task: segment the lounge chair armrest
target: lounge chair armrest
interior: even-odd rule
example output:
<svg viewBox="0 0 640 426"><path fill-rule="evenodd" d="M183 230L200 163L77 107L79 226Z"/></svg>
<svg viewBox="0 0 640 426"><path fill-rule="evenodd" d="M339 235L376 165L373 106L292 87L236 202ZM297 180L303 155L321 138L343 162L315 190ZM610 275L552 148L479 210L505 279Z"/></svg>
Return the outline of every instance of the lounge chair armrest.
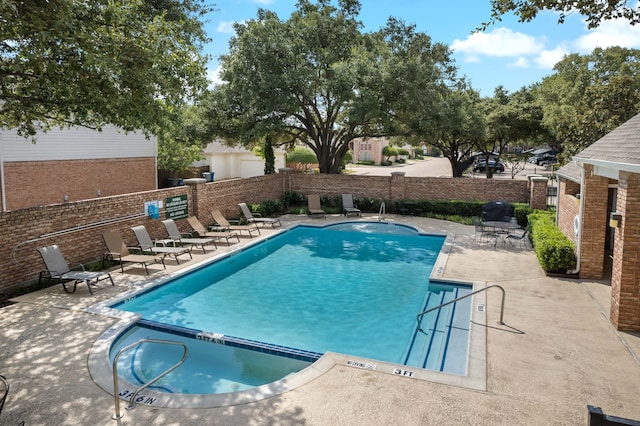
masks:
<svg viewBox="0 0 640 426"><path fill-rule="evenodd" d="M78 270L84 271L86 270L83 264L81 263L75 266L76 267L71 267L70 270L75 270L80 269Z"/></svg>
<svg viewBox="0 0 640 426"><path fill-rule="evenodd" d="M127 246L127 248L129 252L133 252L138 253L138 254L143 252L142 248L138 246Z"/></svg>

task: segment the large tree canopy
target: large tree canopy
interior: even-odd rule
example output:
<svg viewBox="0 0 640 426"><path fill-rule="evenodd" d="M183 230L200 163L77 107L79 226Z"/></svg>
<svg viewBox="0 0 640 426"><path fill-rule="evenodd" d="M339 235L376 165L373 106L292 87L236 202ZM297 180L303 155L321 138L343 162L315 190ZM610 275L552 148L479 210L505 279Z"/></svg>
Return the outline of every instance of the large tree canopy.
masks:
<svg viewBox="0 0 640 426"><path fill-rule="evenodd" d="M540 11L548 11L559 12L558 23L563 23L567 15L576 12L584 16L590 28L598 27L603 20L625 18L633 25L640 22L640 7L637 1L625 0L504 0L491 0L491 22L483 24L483 30L492 23L500 20L503 15L512 12L517 16L521 22L528 22L534 19Z"/></svg>
<svg viewBox="0 0 640 426"><path fill-rule="evenodd" d="M640 111L640 50L615 47L604 49L597 49L587 55L571 54L554 66L555 74L545 78L535 89L544 111L543 122L555 139L557 144L562 146L565 159L583 149L623 123Z"/></svg>
<svg viewBox="0 0 640 426"><path fill-rule="evenodd" d="M201 56L202 44L207 40L200 18L211 9L201 0L129 0L122 2L103 0L86 1L74 0L1 0L0 5L0 128L15 128L24 136L33 135L40 129L64 125L81 125L98 128L109 122L126 130L140 129L154 131L166 106L172 108L206 87L205 57Z"/></svg>
<svg viewBox="0 0 640 426"><path fill-rule="evenodd" d="M357 138L396 135L404 129L396 122L417 98L431 99L441 82L454 73L446 46L432 43L430 38L399 21L390 19L386 27L378 32L363 34L357 17L361 4L356 0L339 0L339 7L332 6L330 0L320 0L316 3L300 0L296 11L285 22L272 12L260 10L256 19L235 26L236 36L230 41L230 53L221 57L223 83L212 92L206 111L212 135L250 146L267 134L274 134L274 142L291 144L300 143L315 151L321 173L338 173L351 141Z"/></svg>

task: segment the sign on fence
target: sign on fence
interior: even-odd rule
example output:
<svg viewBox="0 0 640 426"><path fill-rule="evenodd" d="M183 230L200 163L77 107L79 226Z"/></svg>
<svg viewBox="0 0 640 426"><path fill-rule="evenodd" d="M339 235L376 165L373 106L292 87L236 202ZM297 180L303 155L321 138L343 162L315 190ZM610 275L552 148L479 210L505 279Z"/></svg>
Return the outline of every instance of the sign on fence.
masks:
<svg viewBox="0 0 640 426"><path fill-rule="evenodd" d="M188 217L188 195L180 195L178 196L170 197L165 199L165 219L180 219Z"/></svg>

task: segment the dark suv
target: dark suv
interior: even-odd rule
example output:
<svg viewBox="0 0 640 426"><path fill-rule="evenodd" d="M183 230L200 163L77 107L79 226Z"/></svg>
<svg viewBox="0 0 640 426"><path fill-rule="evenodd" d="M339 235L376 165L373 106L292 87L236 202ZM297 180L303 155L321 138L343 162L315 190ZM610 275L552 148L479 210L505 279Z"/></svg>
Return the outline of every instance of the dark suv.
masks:
<svg viewBox="0 0 640 426"><path fill-rule="evenodd" d="M497 173L501 173L505 171L505 165L500 161L498 161L496 166L496 160L490 159L488 163L489 169L493 169L495 164L495 170ZM475 172L486 172L487 164L486 160L480 160L474 165L473 170Z"/></svg>

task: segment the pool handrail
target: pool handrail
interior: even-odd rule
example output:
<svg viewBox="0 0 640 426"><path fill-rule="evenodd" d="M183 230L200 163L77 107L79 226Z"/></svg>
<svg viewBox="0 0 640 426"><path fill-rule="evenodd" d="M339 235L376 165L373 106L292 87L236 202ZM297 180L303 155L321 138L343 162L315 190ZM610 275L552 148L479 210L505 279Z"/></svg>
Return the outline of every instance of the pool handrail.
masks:
<svg viewBox="0 0 640 426"><path fill-rule="evenodd" d="M496 287L500 289L502 293L501 306L499 324L504 326L503 318L504 312L505 296L505 292L504 288L499 285L491 285L472 292L465 295L441 304L426 310L418 314L416 318L418 325L418 331L424 332L421 326L422 317L426 314L433 311L441 308L448 305L481 292L485 291L491 288Z"/></svg>
<svg viewBox="0 0 640 426"><path fill-rule="evenodd" d="M182 342L158 339L144 338L120 349L114 358L113 363L113 380L114 386L115 412L112 416L112 420L118 420L123 417L123 413L120 412L120 404L117 368L117 362L122 353L135 347L143 343L155 343L177 345L183 346L184 352L181 360L148 382L144 384L135 391L130 398L126 409L131 409L135 407L135 399L139 392L151 385L184 363L188 354L188 348L186 344Z"/></svg>

